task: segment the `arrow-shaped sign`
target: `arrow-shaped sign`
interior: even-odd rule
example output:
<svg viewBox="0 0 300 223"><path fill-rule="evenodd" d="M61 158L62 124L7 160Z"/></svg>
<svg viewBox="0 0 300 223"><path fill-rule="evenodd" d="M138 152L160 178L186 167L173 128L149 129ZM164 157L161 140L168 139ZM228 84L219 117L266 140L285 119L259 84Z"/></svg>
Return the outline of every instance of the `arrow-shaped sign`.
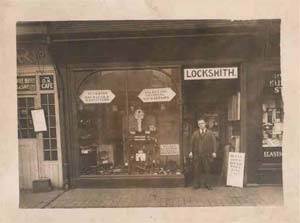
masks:
<svg viewBox="0 0 300 223"><path fill-rule="evenodd" d="M175 97L176 93L170 88L154 88L150 89L143 89L138 96L144 103L155 102L168 102L172 100Z"/></svg>
<svg viewBox="0 0 300 223"><path fill-rule="evenodd" d="M110 90L84 90L80 96L80 99L86 104L95 104L110 103L115 98L115 94Z"/></svg>

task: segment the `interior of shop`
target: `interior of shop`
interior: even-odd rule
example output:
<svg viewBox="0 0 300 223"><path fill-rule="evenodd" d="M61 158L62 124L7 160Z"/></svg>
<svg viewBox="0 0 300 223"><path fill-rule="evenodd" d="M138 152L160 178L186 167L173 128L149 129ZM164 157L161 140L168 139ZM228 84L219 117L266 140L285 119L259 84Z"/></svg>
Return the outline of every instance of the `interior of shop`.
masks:
<svg viewBox="0 0 300 223"><path fill-rule="evenodd" d="M209 129L214 133L217 143L217 156L212 163L211 170L216 177L220 176L222 172L223 159L225 146L230 143L233 147L235 151L240 151L240 139L241 135L240 128L240 84L239 79L226 79L224 80L184 80L183 85L183 99L184 103L183 116L183 145L185 153L185 162L189 164L190 160L188 155L191 151L190 140L193 132L198 129L197 123L197 119L201 117L206 119L207 127Z"/></svg>

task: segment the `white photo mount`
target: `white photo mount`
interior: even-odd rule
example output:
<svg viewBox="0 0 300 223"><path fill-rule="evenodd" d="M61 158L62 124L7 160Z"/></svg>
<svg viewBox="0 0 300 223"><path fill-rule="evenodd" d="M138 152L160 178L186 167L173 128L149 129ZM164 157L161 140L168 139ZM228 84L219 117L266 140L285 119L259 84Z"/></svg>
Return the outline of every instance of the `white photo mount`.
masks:
<svg viewBox="0 0 300 223"><path fill-rule="evenodd" d="M34 109L36 110L31 110L32 119L33 121L34 131L36 132L40 132L47 131L46 119L45 118L44 109Z"/></svg>

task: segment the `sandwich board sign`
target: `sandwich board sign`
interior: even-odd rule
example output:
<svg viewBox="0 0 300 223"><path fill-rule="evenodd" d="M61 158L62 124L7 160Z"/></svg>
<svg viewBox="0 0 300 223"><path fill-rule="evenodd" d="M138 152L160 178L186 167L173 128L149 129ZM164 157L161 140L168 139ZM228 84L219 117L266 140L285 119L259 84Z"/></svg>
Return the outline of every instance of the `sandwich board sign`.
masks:
<svg viewBox="0 0 300 223"><path fill-rule="evenodd" d="M228 186L243 187L244 174L245 154L246 153L233 152L229 152L228 166L227 173L227 181L226 183Z"/></svg>

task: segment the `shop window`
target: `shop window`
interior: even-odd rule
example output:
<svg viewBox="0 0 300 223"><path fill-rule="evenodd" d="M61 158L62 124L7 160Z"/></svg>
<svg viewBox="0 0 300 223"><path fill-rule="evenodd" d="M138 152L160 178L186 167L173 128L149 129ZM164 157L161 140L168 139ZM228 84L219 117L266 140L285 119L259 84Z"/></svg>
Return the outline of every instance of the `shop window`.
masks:
<svg viewBox="0 0 300 223"><path fill-rule="evenodd" d="M264 94L262 108L263 113L262 117L263 141L262 139L263 157L263 162L281 162L282 152L283 123L284 113L283 108L283 104L281 90L281 78L280 74L274 74L272 73L265 76Z"/></svg>
<svg viewBox="0 0 300 223"><path fill-rule="evenodd" d="M18 98L18 138L22 139L25 138L36 138L36 135L34 131L32 118L31 115L31 110L34 109L34 98L32 97L25 97L21 98Z"/></svg>
<svg viewBox="0 0 300 223"><path fill-rule="evenodd" d="M44 160L57 160L57 147L56 122L55 109L54 98L54 94L41 94L41 105L44 110L45 114L46 121L47 127L47 131L43 132L43 144L44 156Z"/></svg>
<svg viewBox="0 0 300 223"><path fill-rule="evenodd" d="M179 112L178 93L176 83L173 79L176 78L174 69L161 69L157 70L147 69L133 70L103 71L91 76L81 84L78 94L78 111L79 147L81 156L80 161L81 175L93 174L98 175L135 175L139 174L160 175L180 174L179 131Z"/></svg>

